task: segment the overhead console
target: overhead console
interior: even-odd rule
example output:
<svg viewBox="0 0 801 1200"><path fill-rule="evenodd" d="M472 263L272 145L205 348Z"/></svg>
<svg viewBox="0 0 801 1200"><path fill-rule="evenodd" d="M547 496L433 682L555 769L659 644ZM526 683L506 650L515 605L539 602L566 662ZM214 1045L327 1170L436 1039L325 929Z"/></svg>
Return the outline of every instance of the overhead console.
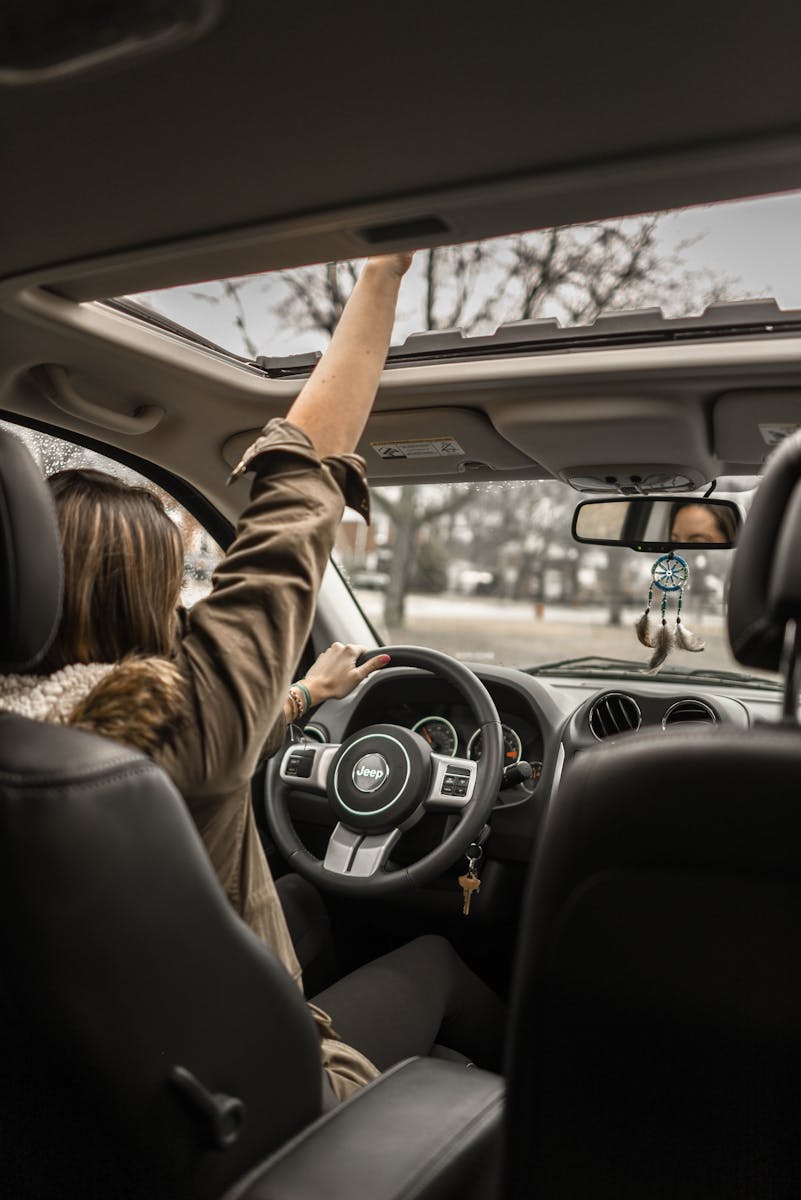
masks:
<svg viewBox="0 0 801 1200"><path fill-rule="evenodd" d="M580 492L665 492L694 490L719 474L717 459L708 451L708 438L702 411L676 400L638 397L600 397L533 399L496 407L493 416L495 427L507 440Z"/></svg>

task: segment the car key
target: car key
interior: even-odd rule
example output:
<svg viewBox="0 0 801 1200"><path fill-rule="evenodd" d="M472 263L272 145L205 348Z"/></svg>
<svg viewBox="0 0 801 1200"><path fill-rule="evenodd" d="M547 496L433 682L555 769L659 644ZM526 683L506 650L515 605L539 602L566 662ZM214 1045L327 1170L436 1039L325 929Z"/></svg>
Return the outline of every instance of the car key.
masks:
<svg viewBox="0 0 801 1200"><path fill-rule="evenodd" d="M476 870L476 866L483 856L483 851L480 845L472 842L466 855L468 863L468 869L466 873L458 878L458 883L463 892L464 899L462 915L469 915L470 904L473 893L480 889L480 880ZM470 853L475 846L476 854Z"/></svg>
<svg viewBox="0 0 801 1200"><path fill-rule="evenodd" d="M473 892L477 892L480 888L480 880L471 867L467 873L459 877L458 882L463 892L464 898L463 909L462 911L463 915L469 915L470 904Z"/></svg>

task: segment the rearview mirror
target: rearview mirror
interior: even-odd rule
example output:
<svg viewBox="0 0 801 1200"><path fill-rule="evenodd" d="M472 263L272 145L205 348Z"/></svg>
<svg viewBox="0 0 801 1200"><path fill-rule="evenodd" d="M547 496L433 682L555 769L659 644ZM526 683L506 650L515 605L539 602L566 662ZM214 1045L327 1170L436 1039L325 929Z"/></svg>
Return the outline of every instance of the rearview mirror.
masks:
<svg viewBox="0 0 801 1200"><path fill-rule="evenodd" d="M677 549L730 549L735 545L742 521L739 509L733 501L690 497L673 497L669 499L637 498L590 500L579 504L574 515L572 533L575 541L600 545L619 545L642 551L659 553Z"/></svg>

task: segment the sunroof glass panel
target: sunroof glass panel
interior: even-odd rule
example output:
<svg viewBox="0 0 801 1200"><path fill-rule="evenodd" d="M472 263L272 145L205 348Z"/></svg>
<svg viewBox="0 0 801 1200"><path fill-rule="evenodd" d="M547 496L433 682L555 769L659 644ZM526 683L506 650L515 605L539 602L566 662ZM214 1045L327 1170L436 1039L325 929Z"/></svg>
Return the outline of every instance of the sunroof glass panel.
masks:
<svg viewBox="0 0 801 1200"><path fill-rule="evenodd" d="M585 225L563 227L417 253L415 262L403 285L393 337L396 346L413 333L435 329L459 329L468 336L493 334L500 325L530 319L555 319L563 326L590 333L596 317L626 311L654 310L639 326L657 328L663 318L696 317L717 302L774 297L783 311L801 309L801 191ZM358 261L210 282L140 294L132 299L235 354L247 357L292 355L323 349L361 266Z"/></svg>

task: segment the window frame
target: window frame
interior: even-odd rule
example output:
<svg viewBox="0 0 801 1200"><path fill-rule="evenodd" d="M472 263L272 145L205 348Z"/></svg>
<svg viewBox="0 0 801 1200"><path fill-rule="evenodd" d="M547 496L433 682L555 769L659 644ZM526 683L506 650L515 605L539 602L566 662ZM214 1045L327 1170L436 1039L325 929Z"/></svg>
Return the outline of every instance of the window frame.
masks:
<svg viewBox="0 0 801 1200"><path fill-rule="evenodd" d="M193 485L170 471L126 450L80 433L8 410L0 408L0 420L70 442L102 455L135 471L165 491L191 515L218 544L223 553L227 552L235 533L234 525Z"/></svg>
<svg viewBox="0 0 801 1200"><path fill-rule="evenodd" d="M235 526L193 485L174 473L131 452L75 431L0 407L0 420L74 443L102 455L135 471L164 490L192 516L216 542L224 555L235 537ZM349 600L372 635L376 646L383 645L383 640L363 611L340 566L331 554L328 561L348 595ZM298 669L305 672L315 659L315 629L318 615L299 660Z"/></svg>

